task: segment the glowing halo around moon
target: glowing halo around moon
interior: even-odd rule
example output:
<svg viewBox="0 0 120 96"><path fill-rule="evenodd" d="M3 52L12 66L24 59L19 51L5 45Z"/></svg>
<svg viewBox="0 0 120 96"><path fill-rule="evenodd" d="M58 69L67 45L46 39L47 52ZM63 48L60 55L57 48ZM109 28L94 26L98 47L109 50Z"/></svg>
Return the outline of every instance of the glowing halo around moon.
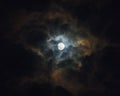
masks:
<svg viewBox="0 0 120 96"><path fill-rule="evenodd" d="M57 46L58 48L58 50L64 50L65 47L64 43L61 42L57 44L59 45Z"/></svg>

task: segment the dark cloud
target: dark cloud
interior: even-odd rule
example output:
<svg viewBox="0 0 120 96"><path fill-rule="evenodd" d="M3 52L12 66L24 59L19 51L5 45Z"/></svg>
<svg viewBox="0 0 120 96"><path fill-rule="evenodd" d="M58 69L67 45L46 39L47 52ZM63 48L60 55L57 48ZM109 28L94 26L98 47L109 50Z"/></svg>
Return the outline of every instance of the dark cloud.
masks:
<svg viewBox="0 0 120 96"><path fill-rule="evenodd" d="M120 81L119 72L119 57L120 52L119 47L119 40L118 25L115 18L117 18L112 12L112 0L103 0L99 1L93 0L64 0L60 1L52 0L45 0L44 2L26 4L20 5L22 2L17 3L13 4L10 2L6 3L2 1L3 11L1 17L2 21L1 23L0 54L0 78L1 76L0 84L0 88L2 92L0 95L15 96L40 96L38 95L47 96L60 96L58 95L70 96L74 95L79 96L97 96L104 96L115 95L119 94L119 79ZM69 40L67 48L62 52L58 50L56 46L59 41L65 42L66 38ZM59 37L62 33L62 39L59 39ZM8 3L9 4L9 8L7 8ZM73 40L75 42L69 42Z"/></svg>

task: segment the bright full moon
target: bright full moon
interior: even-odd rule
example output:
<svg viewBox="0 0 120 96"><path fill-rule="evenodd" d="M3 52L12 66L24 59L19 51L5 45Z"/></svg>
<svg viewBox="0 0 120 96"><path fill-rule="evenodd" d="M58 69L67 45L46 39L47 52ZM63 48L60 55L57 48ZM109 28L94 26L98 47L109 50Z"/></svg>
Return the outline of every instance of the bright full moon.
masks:
<svg viewBox="0 0 120 96"><path fill-rule="evenodd" d="M64 43L60 42L59 44L58 42L58 48L59 50L63 50L65 47Z"/></svg>

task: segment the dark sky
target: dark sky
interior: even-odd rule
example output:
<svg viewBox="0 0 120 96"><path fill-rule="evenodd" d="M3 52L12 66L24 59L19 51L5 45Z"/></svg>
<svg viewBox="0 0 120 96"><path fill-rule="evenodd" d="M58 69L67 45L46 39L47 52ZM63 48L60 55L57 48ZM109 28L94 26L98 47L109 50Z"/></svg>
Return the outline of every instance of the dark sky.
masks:
<svg viewBox="0 0 120 96"><path fill-rule="evenodd" d="M118 22L117 24L118 18L117 11L115 8L116 5L113 5L113 0L60 0L62 1L54 0L44 0L39 2L27 1L0 1L0 8L1 12L0 19L0 96L75 96L73 95L82 96L115 96L119 95L120 77L120 60L119 62L120 54L120 44L119 35L120 37ZM90 56L85 56L80 59L83 64L82 69L72 70L77 67L72 65L72 61L68 60L62 62L57 71L55 69L55 74L52 75L51 76L54 64L52 64L53 60L47 61L47 58L53 56L53 54L50 50L48 53L43 49L45 49L44 42L47 38L46 31L46 27L41 27L37 30L38 27L34 26L29 23L26 23L31 26L24 27L24 24L29 21L30 15L32 13L37 12L41 14L41 18L39 19L42 23L42 18L44 19L46 13L48 13L51 6L53 7L52 11L59 6L67 13L64 15L68 15L68 13L77 20L78 23L77 26L86 26L86 28L89 28L91 34L97 38L101 38L100 39L101 43L103 39L110 43L109 44L97 52L93 52ZM28 48L29 47L36 48L40 47L44 53L46 57L39 56L39 55ZM27 34L28 29L35 31L34 34ZM68 24L61 28L68 28ZM58 79L57 83L52 79ZM68 69L71 65L73 69ZM104 45L102 42L99 46ZM62 75L58 73L62 71ZM25 32L23 31L25 27ZM27 44L27 46L23 44ZM69 66L67 65L69 62Z"/></svg>

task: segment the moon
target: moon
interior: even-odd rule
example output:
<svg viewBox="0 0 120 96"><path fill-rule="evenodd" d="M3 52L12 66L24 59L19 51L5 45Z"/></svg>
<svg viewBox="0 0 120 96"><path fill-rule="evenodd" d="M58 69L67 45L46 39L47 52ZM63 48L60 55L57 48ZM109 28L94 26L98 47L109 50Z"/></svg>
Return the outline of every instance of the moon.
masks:
<svg viewBox="0 0 120 96"><path fill-rule="evenodd" d="M58 50L64 50L65 46L64 43L60 42L59 44L58 42Z"/></svg>

